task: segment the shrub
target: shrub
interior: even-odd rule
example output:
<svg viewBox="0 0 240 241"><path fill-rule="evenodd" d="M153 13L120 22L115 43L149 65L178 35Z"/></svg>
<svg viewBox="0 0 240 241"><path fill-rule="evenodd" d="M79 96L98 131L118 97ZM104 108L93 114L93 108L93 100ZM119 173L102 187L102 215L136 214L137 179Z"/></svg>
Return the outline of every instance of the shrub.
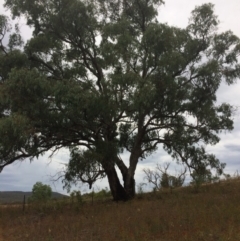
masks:
<svg viewBox="0 0 240 241"><path fill-rule="evenodd" d="M33 187L32 190L32 195L29 199L30 202L46 202L51 199L52 194L52 190L50 186L49 185L45 185L40 182L36 182Z"/></svg>

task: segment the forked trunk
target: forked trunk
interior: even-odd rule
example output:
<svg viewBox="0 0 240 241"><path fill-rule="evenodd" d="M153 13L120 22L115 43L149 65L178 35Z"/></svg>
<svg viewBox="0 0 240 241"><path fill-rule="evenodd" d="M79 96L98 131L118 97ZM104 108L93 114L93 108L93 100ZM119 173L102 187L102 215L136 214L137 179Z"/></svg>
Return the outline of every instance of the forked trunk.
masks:
<svg viewBox="0 0 240 241"><path fill-rule="evenodd" d="M124 188L122 185L119 180L119 178L116 171L114 167L111 168L106 171L106 172L109 184L109 185L113 198L114 201L126 201L130 199L134 198L135 194L135 181L133 177L131 177L125 176L124 181Z"/></svg>
<svg viewBox="0 0 240 241"><path fill-rule="evenodd" d="M123 186L121 183L118 176L114 165L105 165L104 168L108 179L109 185L113 198L114 201L125 201L131 199L135 197L135 183L134 176L136 167L137 159L138 161L137 155L131 157L131 164L132 164L128 169L125 165L121 159L116 159L116 163L118 167L121 172L123 181ZM110 164L109 161L108 164Z"/></svg>
<svg viewBox="0 0 240 241"><path fill-rule="evenodd" d="M117 175L117 173L114 167L111 168L106 171L106 172L109 184L109 185L113 198L114 201L127 201L129 199L126 191L122 185L121 184Z"/></svg>

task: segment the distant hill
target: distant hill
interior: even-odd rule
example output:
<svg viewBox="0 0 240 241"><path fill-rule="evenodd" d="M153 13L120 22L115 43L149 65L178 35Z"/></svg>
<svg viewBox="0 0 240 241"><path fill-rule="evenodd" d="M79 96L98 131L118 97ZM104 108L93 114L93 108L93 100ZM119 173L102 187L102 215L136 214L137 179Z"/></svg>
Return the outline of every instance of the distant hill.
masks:
<svg viewBox="0 0 240 241"><path fill-rule="evenodd" d="M32 192L28 192L14 191L0 191L0 204L17 203L21 203L23 200L25 194L26 201L32 194ZM64 195L56 192L52 192L52 198L60 199L65 197L69 197L66 195Z"/></svg>

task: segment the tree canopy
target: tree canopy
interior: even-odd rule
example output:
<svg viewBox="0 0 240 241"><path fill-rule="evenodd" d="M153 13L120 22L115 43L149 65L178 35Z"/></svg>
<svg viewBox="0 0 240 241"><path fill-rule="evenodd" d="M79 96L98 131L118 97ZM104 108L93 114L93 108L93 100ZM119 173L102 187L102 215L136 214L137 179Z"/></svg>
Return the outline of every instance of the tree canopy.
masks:
<svg viewBox="0 0 240 241"><path fill-rule="evenodd" d="M157 20L158 9L164 1L158 0L23 0L5 0L5 6L11 10L14 17L23 16L27 19L27 23L33 30L32 38L21 48L22 42L17 31L9 41L9 45L4 45L2 40L8 30L7 18L1 15L0 24L1 37L0 63L0 169L18 160L37 157L49 151L54 152L62 148L68 148L71 152L65 175L65 185L78 181L87 182L91 186L98 178L107 177L114 200L125 200L134 197L134 176L138 162L144 159L161 147L180 163L184 163L190 170L199 170L205 168L215 168L220 175L225 164L220 162L214 155L206 153L205 148L207 144L213 145L219 142L219 132L233 130L233 107L226 103L216 104L216 93L222 81L232 85L240 76L240 67L238 61L240 50L240 39L230 31L217 33L218 20L214 13L214 6L210 3L196 7L192 12L188 26L184 29L170 26ZM123 151L129 153L128 164L121 159ZM120 170L123 182L118 177L116 167Z"/></svg>
<svg viewBox="0 0 240 241"><path fill-rule="evenodd" d="M36 182L33 186L32 191L32 195L29 199L30 201L35 202L45 202L51 199L52 191L51 187L48 185L44 185L44 184L40 182Z"/></svg>

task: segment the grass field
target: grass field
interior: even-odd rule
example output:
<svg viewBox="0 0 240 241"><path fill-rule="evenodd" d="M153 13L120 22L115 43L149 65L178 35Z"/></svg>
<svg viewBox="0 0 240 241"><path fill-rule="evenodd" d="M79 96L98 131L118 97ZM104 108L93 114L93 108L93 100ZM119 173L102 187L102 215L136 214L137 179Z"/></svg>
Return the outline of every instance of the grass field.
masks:
<svg viewBox="0 0 240 241"><path fill-rule="evenodd" d="M123 203L115 203L109 200L100 200L93 203L85 201L83 204L65 202L52 202L44 206L27 206L24 213L21 206L0 206L0 224L2 231L2 240L11 241L81 241L109 240L114 241L148 241L146 240L170 241L240 241L240 182L238 178L234 180L202 186L197 193L193 187L188 187L172 190L174 191L166 190L161 192L144 194L140 195L134 200Z"/></svg>

